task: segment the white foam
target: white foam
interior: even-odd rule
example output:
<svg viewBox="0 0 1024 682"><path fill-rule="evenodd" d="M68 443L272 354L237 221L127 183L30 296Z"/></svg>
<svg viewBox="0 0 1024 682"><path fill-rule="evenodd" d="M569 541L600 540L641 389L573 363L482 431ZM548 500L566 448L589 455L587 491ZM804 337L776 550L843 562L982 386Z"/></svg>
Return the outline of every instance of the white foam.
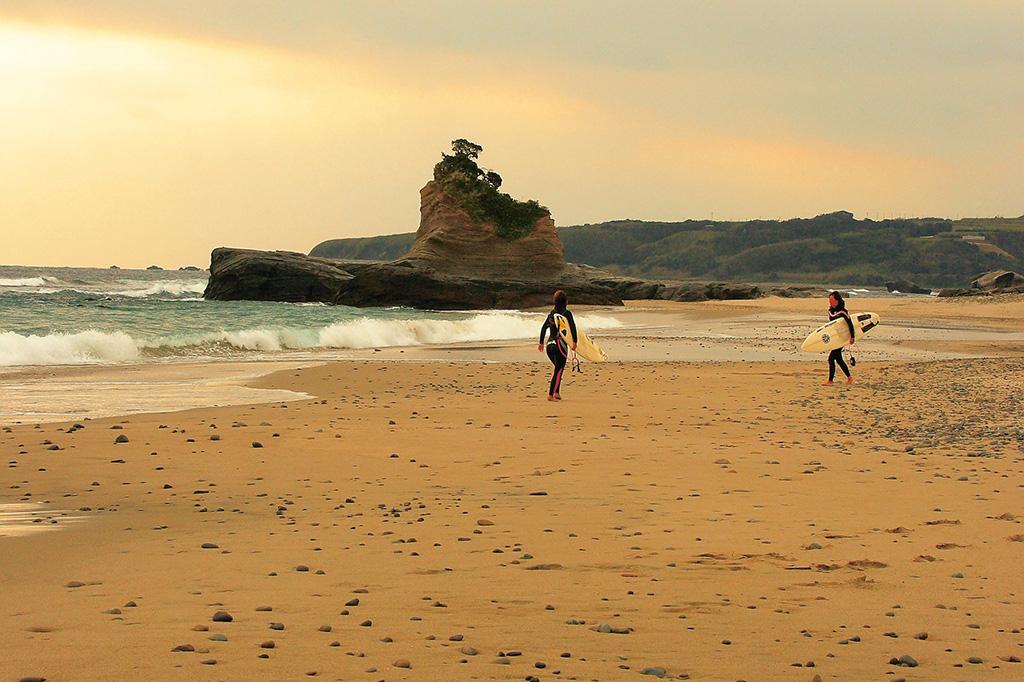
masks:
<svg viewBox="0 0 1024 682"><path fill-rule="evenodd" d="M51 277L29 277L27 278L0 278L0 287L42 287L59 281Z"/></svg>
<svg viewBox="0 0 1024 682"><path fill-rule="evenodd" d="M271 352L292 349L358 349L403 346L412 346L531 338L538 334L543 316L510 312L477 314L463 319L446 320L430 319L381 319L365 317L342 321L319 329L279 328L226 331L159 340L146 345L150 348L194 346L225 344L240 350ZM602 316L580 316L580 325L592 330L608 329L622 326L618 319Z"/></svg>
<svg viewBox="0 0 1024 682"><path fill-rule="evenodd" d="M314 329L290 328L267 328L211 332L140 340L122 332L111 333L92 330L71 334L55 334L43 336L25 336L12 332L0 333L0 366L99 363L115 363L142 359L147 355L195 355L197 351L208 353L225 346L235 351L277 352L287 350L334 349L357 349L523 339L538 336L543 316L529 313L501 312L477 314L460 319L380 319L361 317ZM582 315L577 317L581 326L589 330L609 329L622 326L617 319L605 316Z"/></svg>
<svg viewBox="0 0 1024 682"><path fill-rule="evenodd" d="M0 366L67 364L109 363L122 362L138 359L140 355L138 344L129 335L121 332L109 333L91 330L78 333L24 336L13 332L0 332Z"/></svg>
<svg viewBox="0 0 1024 682"><path fill-rule="evenodd" d="M90 293L138 298L143 298L160 295L182 296L192 294L202 294L205 290L207 284L206 280L192 281L170 280L160 280L150 283L148 287L138 288L94 291ZM124 284L136 285L141 283L137 280L122 280Z"/></svg>

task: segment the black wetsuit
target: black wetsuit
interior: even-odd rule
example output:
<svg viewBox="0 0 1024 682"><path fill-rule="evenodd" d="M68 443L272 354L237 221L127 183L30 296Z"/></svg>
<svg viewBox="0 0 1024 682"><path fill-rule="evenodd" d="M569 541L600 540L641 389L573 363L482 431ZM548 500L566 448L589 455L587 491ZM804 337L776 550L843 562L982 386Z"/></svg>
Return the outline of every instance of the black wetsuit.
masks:
<svg viewBox="0 0 1024 682"><path fill-rule="evenodd" d="M852 375L842 357L842 347L830 351L828 356L829 372L829 382L833 381L835 376L836 364L848 378ZM833 320L843 317L848 325L851 339L855 339L855 329L851 318L848 312L845 308L845 304L841 303L838 307L829 307L829 319Z"/></svg>
<svg viewBox="0 0 1024 682"><path fill-rule="evenodd" d="M561 380L567 360L569 347L559 333L557 323L554 316L558 314L563 315L568 322L573 344L577 343L577 332L573 314L567 309L560 310L556 309L549 313L541 330L539 344L546 344L546 352L554 367L549 387L549 396L559 393Z"/></svg>

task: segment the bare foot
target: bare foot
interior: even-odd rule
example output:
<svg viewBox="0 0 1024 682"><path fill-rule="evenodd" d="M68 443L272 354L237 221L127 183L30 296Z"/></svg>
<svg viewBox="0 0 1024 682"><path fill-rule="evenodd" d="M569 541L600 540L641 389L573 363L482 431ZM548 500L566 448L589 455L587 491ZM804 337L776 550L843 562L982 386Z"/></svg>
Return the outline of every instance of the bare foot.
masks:
<svg viewBox="0 0 1024 682"><path fill-rule="evenodd" d="M846 379L846 384L848 384L848 385L853 383L853 379L852 376Z"/></svg>
<svg viewBox="0 0 1024 682"><path fill-rule="evenodd" d="M560 400L562 399L559 393L555 393L557 394L554 394L554 399L556 400Z"/></svg>
<svg viewBox="0 0 1024 682"><path fill-rule="evenodd" d="M832 386L834 382L830 381L826 381L821 384L823 386Z"/></svg>
<svg viewBox="0 0 1024 682"><path fill-rule="evenodd" d="M552 395L549 395L547 398L548 401L554 401L555 399L556 398Z"/></svg>

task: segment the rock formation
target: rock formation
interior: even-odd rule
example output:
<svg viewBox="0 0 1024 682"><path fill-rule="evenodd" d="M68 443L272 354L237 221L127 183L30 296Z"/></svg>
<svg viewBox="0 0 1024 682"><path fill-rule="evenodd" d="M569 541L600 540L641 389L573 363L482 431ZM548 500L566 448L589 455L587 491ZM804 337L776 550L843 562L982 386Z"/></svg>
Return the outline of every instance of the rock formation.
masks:
<svg viewBox="0 0 1024 682"><path fill-rule="evenodd" d="M894 281L885 282L886 289L891 293L896 292L906 294L930 294L931 290L920 286L913 282L905 279L898 279Z"/></svg>
<svg viewBox="0 0 1024 682"><path fill-rule="evenodd" d="M1000 270L984 273L971 282L971 288L978 289L984 291L990 291L1006 289L1014 289L1024 287L1024 276L1012 271Z"/></svg>
<svg viewBox="0 0 1024 682"><path fill-rule="evenodd" d="M989 295L1003 293L1024 293L1024 276L1013 271L997 270L980 275L971 282L970 288L951 288L943 289L937 294L941 297L970 296Z"/></svg>
<svg viewBox="0 0 1024 682"><path fill-rule="evenodd" d="M287 252L267 252L222 248L213 251L205 298L224 300L271 300L293 302L319 301L360 307L381 306L405 306L438 310L523 308L549 305L553 291L563 289L573 304L621 305L623 299L661 299L683 301L755 297L762 294L755 285L657 282L621 277L590 267L565 263L562 245L550 213L535 201L519 202L497 191L502 179L495 172L479 168L475 161L481 148L462 139L453 143L454 156L445 154L434 170L434 177L421 191L420 225L411 248L404 257L390 262L335 260Z"/></svg>
<svg viewBox="0 0 1024 682"><path fill-rule="evenodd" d="M548 213L537 219L526 236L511 240L500 237L493 223L474 219L453 195L445 191L439 181L431 180L421 190L421 220L413 245L404 258L418 266L460 275L493 278L521 278L554 277L566 267L563 249L553 220Z"/></svg>
<svg viewBox="0 0 1024 682"><path fill-rule="evenodd" d="M327 260L290 252L266 252L222 247L214 250L211 260L210 279L204 297L214 300L267 300L291 302L323 302L360 307L402 306L436 310L512 309L547 306L555 289L565 290L572 304L621 305L623 300L646 299L684 301L743 299L756 298L764 294L756 285L743 284L651 281L616 276L592 267L568 264L551 277L489 277L454 274L423 266L411 260L388 262Z"/></svg>
<svg viewBox="0 0 1024 682"><path fill-rule="evenodd" d="M211 253L210 278L204 294L204 298L218 300L254 300L296 302L331 302L346 282L354 276L338 262L306 256L302 254L279 251L267 252L243 249L217 248Z"/></svg>

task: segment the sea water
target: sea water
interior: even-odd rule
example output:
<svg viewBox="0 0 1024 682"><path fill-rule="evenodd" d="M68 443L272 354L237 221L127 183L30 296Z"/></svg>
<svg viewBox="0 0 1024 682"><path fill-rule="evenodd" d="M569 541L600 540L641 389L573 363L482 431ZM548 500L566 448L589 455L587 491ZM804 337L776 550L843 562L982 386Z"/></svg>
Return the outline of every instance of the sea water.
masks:
<svg viewBox="0 0 1024 682"><path fill-rule="evenodd" d="M533 338L537 334L544 315L516 311L434 312L400 308L355 308L344 306L244 301L234 302L208 301L201 298L209 277L206 271L184 271L0 266L0 368L46 365L110 364L184 360L251 359L278 358L295 350L321 354L332 349L357 349ZM582 315L588 329L606 329L620 325L610 316Z"/></svg>

